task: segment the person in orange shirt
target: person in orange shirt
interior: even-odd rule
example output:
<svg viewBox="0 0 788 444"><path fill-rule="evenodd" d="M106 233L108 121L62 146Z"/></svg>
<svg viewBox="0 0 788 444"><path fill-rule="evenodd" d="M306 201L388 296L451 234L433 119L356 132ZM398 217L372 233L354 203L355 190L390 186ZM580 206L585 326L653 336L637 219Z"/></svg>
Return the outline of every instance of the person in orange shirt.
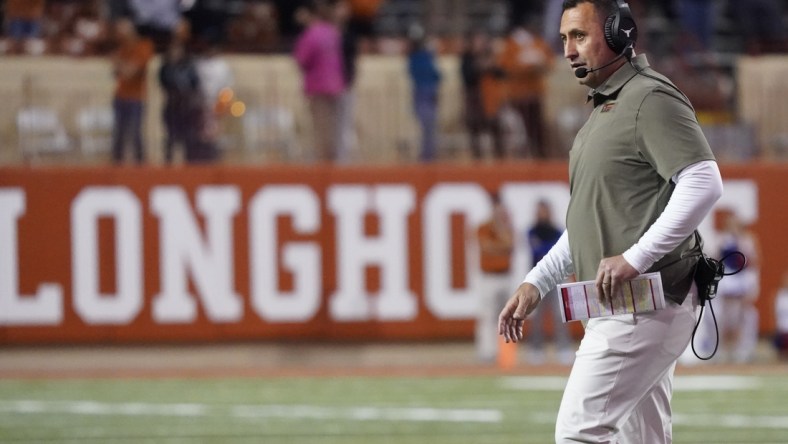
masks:
<svg viewBox="0 0 788 444"><path fill-rule="evenodd" d="M115 30L118 43L118 47L112 57L113 74L116 80L116 86L113 103L115 123L113 133L112 158L115 163L121 163L124 159L124 148L129 139L133 145L134 159L138 164L144 162L144 148L142 138L142 121L146 92L146 80L148 63L154 54L154 44L148 39L140 37L132 21L124 18L117 21Z"/></svg>
<svg viewBox="0 0 788 444"><path fill-rule="evenodd" d="M498 352L498 340L495 329L498 313L504 304L511 289L510 269L512 252L514 247L514 232L508 211L500 200L498 193L490 193L493 205L491 218L477 228L477 236L479 246L480 266L481 270L480 293L480 302L475 329L475 344L477 357L483 362L494 362Z"/></svg>
<svg viewBox="0 0 788 444"><path fill-rule="evenodd" d="M547 87L547 76L554 63L554 54L548 43L539 34L523 24L514 26L505 42L504 47L499 57L499 64L505 73L506 81L506 94L508 102L520 115L525 126L528 139L527 143L531 156L540 159L548 157L548 150L546 146L543 102ZM520 153L526 153L526 147L516 147Z"/></svg>

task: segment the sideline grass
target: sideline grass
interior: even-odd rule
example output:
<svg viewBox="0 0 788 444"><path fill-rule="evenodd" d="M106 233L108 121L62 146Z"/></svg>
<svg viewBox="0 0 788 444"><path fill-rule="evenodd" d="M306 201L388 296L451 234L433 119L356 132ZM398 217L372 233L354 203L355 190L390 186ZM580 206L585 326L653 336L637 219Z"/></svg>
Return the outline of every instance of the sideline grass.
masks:
<svg viewBox="0 0 788 444"><path fill-rule="evenodd" d="M561 397L561 378L485 376L461 377L348 377L331 378L192 379L0 380L0 442L117 443L286 443L301 444L420 443L552 443L553 422ZM774 375L721 378L701 388L701 380L678 376L674 404L675 415L674 438L677 443L788 443L788 377Z"/></svg>

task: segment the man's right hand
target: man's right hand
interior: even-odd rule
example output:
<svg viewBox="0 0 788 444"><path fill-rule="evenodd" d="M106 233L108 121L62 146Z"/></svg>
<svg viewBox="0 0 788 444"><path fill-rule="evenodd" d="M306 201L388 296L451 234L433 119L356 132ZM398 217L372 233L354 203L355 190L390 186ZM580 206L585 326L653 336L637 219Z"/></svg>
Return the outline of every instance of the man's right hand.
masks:
<svg viewBox="0 0 788 444"><path fill-rule="evenodd" d="M515 292L506 304L499 316L498 325L498 334L504 336L506 342L517 342L523 338L523 326L525 318L537 307L541 299L539 291L535 286L529 283L522 283Z"/></svg>

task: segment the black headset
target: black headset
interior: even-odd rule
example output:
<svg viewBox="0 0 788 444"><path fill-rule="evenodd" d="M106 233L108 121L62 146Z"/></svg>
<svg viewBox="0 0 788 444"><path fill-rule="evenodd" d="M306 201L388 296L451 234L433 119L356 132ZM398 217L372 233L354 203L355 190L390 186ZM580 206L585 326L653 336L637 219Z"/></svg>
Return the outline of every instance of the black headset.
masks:
<svg viewBox="0 0 788 444"><path fill-rule="evenodd" d="M607 17L603 29L606 42L610 49L619 55L619 57L625 56L637 73L658 81L666 85L675 90L685 98L690 104L688 97L677 87L671 83L645 72L632 63L632 52L638 37L638 31L636 23L632 15L629 5L623 0L616 0L616 11Z"/></svg>
<svg viewBox="0 0 788 444"><path fill-rule="evenodd" d="M634 47L638 36L638 29L628 4L622 0L616 0L616 12L608 16L605 22L604 29L604 34L607 45L617 54L622 54L629 47Z"/></svg>

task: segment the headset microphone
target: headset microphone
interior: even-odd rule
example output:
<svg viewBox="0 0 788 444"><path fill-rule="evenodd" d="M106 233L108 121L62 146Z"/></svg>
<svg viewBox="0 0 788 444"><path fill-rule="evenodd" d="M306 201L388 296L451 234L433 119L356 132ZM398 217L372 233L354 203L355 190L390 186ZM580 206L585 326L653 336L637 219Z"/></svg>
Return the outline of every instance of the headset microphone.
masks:
<svg viewBox="0 0 788 444"><path fill-rule="evenodd" d="M631 45L625 48L620 54L609 62L599 67L590 69L583 67L577 68L574 73L577 78L585 78L589 73L603 69L613 64L617 61L624 57L628 59L632 58L633 48Z"/></svg>

